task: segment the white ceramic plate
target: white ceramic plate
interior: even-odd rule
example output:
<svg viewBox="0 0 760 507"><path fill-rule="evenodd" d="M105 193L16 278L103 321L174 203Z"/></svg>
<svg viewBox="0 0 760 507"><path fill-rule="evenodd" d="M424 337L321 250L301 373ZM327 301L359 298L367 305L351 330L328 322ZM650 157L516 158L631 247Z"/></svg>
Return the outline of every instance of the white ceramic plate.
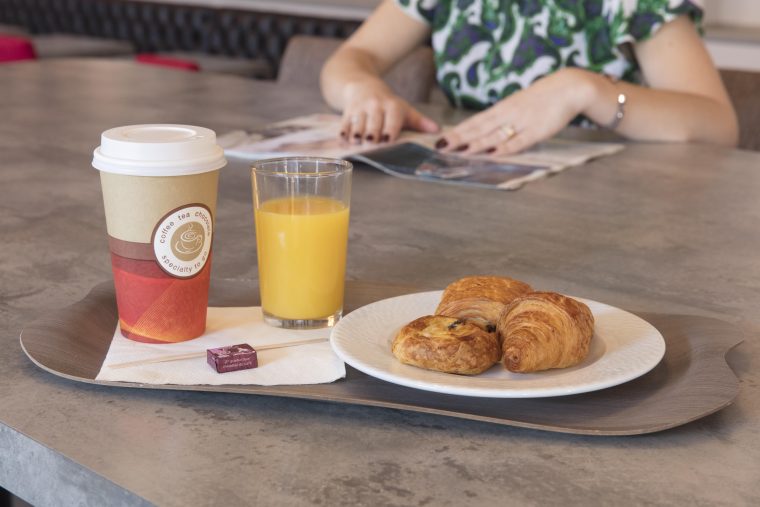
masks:
<svg viewBox="0 0 760 507"><path fill-rule="evenodd" d="M583 393L615 386L636 378L648 372L658 364L665 352L664 338L651 324L628 312L599 302L578 298L589 306L595 318L595 331L589 354L583 362L573 367L528 374L511 373L498 364L478 376L464 376L427 370L401 363L391 353L391 342L400 328L407 323L421 316L433 314L443 291L434 291L406 295L379 301L355 310L339 321L331 332L331 343L336 354L348 364L367 374L389 382L414 388L442 393L468 396L500 398L525 398L559 396Z"/></svg>

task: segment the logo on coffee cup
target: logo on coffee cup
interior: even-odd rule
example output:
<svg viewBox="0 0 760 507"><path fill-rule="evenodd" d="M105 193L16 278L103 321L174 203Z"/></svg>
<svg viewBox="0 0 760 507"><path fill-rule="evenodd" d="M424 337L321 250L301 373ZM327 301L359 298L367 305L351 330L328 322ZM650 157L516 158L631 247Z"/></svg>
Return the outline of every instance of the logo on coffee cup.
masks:
<svg viewBox="0 0 760 507"><path fill-rule="evenodd" d="M197 257L203 247L205 235L200 225L196 222L189 222L177 228L171 239L171 245L172 253L178 258L184 261L192 261Z"/></svg>
<svg viewBox="0 0 760 507"><path fill-rule="evenodd" d="M164 272L172 276L180 278L189 278L194 276L202 270L209 258L212 243L213 225L211 211L203 204L190 204L174 210L163 217L154 230L152 242L156 261Z"/></svg>

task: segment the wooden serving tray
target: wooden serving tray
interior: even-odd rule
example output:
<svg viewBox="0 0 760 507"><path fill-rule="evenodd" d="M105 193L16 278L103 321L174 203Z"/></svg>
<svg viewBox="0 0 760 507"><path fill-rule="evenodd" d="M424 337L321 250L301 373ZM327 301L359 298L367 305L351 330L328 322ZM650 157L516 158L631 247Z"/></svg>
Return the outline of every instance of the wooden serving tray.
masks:
<svg viewBox="0 0 760 507"><path fill-rule="evenodd" d="M241 393L277 396L375 406L437 414L500 424L569 433L599 435L630 435L656 432L687 423L717 411L731 403L738 393L739 381L725 361L725 354L742 341L740 330L718 319L691 316L644 313L639 315L657 328L665 338L667 350L660 364L644 376L619 386L585 394L548 398L522 399L498 399L467 397L422 391L389 383L367 375L347 365L347 378L328 384L266 387L246 385L209 386L197 385L155 385L95 380L105 358L118 319L113 285L109 282L96 286L82 301L32 322L22 332L21 345L28 357L38 366L55 375L82 382L124 387ZM373 283L348 282L346 289L347 311L384 298L419 291L419 288ZM258 290L254 285L240 282L212 282L210 301L211 306L254 306L258 304Z"/></svg>

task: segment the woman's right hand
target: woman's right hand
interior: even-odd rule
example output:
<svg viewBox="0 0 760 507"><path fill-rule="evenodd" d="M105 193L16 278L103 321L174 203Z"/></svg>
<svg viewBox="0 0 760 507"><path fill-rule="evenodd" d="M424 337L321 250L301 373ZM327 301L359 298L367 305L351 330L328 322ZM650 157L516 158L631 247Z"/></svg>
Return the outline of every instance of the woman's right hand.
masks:
<svg viewBox="0 0 760 507"><path fill-rule="evenodd" d="M357 145L363 142L388 142L396 139L403 128L432 133L436 132L440 129L436 122L420 113L407 102L394 94L386 84L378 79L371 78L364 80L351 82L345 85L343 101L344 106L340 134L342 138Z"/></svg>
<svg viewBox="0 0 760 507"><path fill-rule="evenodd" d="M408 15L392 0L383 0L378 7L349 39L341 45L326 62L321 71L321 88L326 101L332 107L343 111L341 137L353 143L358 144L366 141L374 143L394 141L403 128L427 132L436 132L440 129L434 121L423 115L390 89L381 77L405 56L429 39L432 30L428 24Z"/></svg>

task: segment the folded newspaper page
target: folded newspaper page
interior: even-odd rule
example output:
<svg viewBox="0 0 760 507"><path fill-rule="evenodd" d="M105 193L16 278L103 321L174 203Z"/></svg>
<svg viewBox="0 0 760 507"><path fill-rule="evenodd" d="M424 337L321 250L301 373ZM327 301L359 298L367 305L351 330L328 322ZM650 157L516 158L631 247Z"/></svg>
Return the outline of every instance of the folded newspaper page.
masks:
<svg viewBox="0 0 760 507"><path fill-rule="evenodd" d="M353 144L339 138L340 117L331 113L304 116L273 124L252 132L235 131L219 136L218 141L228 157L249 160L294 156L308 156L346 159L363 163L398 177L454 184L513 190L528 182L599 157L615 153L623 149L624 145L617 143L586 142L552 139L519 154L499 157L482 155L464 156L439 152L432 147L441 134L428 134L404 131L393 143L377 144L371 143Z"/></svg>

